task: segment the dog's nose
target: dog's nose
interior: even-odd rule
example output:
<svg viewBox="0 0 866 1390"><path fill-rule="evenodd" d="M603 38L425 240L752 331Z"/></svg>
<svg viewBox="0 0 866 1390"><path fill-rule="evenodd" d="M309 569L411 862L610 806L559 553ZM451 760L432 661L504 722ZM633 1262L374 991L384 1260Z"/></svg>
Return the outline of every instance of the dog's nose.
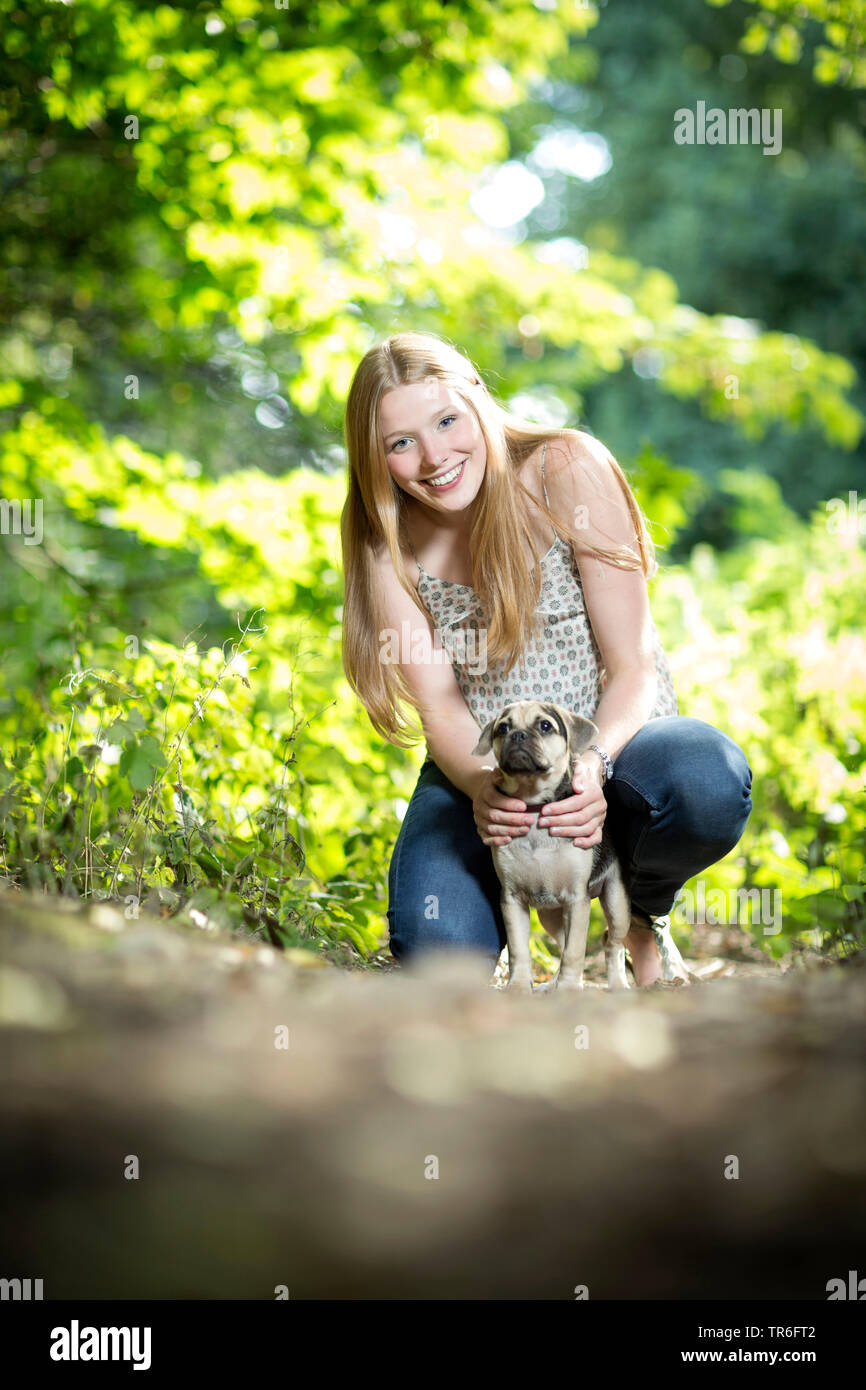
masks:
<svg viewBox="0 0 866 1390"><path fill-rule="evenodd" d="M513 742L523 742L527 736L527 731L522 729L518 729L511 732L510 739Z"/></svg>

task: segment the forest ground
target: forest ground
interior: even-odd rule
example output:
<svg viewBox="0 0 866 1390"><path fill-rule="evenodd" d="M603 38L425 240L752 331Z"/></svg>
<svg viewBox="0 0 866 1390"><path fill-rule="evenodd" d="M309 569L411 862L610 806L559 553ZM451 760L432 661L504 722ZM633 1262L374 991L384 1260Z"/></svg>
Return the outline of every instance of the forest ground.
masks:
<svg viewBox="0 0 866 1390"><path fill-rule="evenodd" d="M152 917L7 893L0 897L0 1022L4 1083L2 1158L7 1273L44 1277L46 1298L270 1298L284 1284L293 1298L572 1298L584 1287L590 1298L826 1299L826 1282L862 1265L866 1155L866 973L860 956L837 964L807 952L773 965L738 927L694 927L684 953L694 984L608 994L600 949L589 958L583 994L516 997L494 986L464 957L442 956L412 970L396 966L386 950L365 967L341 969L320 957Z"/></svg>

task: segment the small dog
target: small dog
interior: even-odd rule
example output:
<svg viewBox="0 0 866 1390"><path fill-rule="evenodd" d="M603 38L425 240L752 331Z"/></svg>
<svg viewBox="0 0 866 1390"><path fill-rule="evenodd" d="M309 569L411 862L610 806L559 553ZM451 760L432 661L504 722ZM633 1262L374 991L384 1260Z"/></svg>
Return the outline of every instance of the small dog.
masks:
<svg viewBox="0 0 866 1390"><path fill-rule="evenodd" d="M591 898L599 896L609 929L605 948L608 984L610 990L628 989L624 943L632 918L619 857L605 823L601 842L587 849L574 845L571 838L550 835L547 827L532 826L526 835L516 836L505 846L490 846L502 888L501 905L507 933L510 973L508 988L531 993L530 906L536 906L541 924L556 939L561 951L560 968L550 988L582 989ZM530 811L573 795L572 779L575 759L599 734L593 722L553 703L528 700L509 704L485 728L472 754L483 755L492 749L503 774L500 786L504 794L526 801Z"/></svg>

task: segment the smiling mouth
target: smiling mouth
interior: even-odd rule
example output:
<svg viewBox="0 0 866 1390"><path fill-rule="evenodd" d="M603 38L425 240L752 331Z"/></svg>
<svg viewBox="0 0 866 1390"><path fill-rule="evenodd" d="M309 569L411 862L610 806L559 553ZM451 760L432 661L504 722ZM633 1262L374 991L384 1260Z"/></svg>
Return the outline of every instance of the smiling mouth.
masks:
<svg viewBox="0 0 866 1390"><path fill-rule="evenodd" d="M446 473L436 475L435 479L427 479L423 480L424 484L435 488L448 486L455 482L465 467L466 461L465 459L460 463Z"/></svg>

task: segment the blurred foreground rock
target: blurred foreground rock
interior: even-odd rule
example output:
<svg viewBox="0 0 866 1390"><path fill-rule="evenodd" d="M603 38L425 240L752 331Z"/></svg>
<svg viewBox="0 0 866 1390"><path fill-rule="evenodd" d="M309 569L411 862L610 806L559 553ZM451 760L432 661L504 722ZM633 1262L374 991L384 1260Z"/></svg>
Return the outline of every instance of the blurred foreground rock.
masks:
<svg viewBox="0 0 866 1390"><path fill-rule="evenodd" d="M46 1298L273 1298L276 1285L288 1285L291 1298L573 1299L575 1286L587 1285L590 1298L826 1298L826 1282L863 1266L866 1213L862 1199L866 1152L866 971L855 965L781 973L756 962L730 974L723 956L691 988L609 993L591 984L581 997L537 994L524 1000L491 988L470 958L440 957L421 971L341 971L304 952L290 953L152 919L129 921L109 907L79 912L8 894L0 900L0 1035L3 1087L0 1163L4 1208L3 1277L42 1277ZM139 1160L138 1180L123 1177L131 1154ZM725 1179L732 1155L739 1161L739 1179Z"/></svg>

